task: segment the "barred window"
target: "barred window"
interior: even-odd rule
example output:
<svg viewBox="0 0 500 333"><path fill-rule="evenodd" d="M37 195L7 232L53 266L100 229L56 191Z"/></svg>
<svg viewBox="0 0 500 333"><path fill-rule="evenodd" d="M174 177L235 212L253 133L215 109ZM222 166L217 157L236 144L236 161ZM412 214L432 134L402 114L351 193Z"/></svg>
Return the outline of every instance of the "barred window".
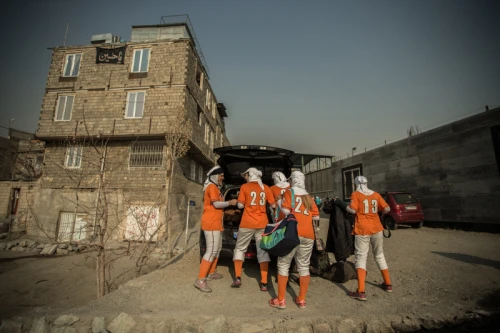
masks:
<svg viewBox="0 0 500 333"><path fill-rule="evenodd" d="M362 166L363 165L359 164L357 165L345 168L342 169L342 173L343 177L342 176L343 188L344 200L350 200L351 195L356 189L355 182L354 184L354 179L362 174Z"/></svg>
<svg viewBox="0 0 500 333"><path fill-rule="evenodd" d="M81 167L81 163L83 151L83 147L81 146L72 146L67 148L65 160L65 167L70 168L79 168Z"/></svg>
<svg viewBox="0 0 500 333"><path fill-rule="evenodd" d="M162 166L163 158L163 151L164 141L139 141L133 143L130 148L129 161L129 167L158 167Z"/></svg>

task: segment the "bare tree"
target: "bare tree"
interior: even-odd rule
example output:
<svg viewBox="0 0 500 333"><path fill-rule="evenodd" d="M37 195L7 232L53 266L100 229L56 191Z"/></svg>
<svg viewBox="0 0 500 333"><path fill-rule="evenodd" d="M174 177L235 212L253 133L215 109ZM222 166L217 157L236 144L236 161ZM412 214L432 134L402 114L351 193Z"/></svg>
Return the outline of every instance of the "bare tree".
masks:
<svg viewBox="0 0 500 333"><path fill-rule="evenodd" d="M165 138L168 158L167 161L167 195L166 199L167 201L165 213L167 248L168 254L171 255L173 243L171 228L173 218L172 209L172 195L173 183L175 179L175 167L178 159L184 156L189 149L189 139L192 135L192 127L187 117L187 112L181 108L174 114L170 123L167 129Z"/></svg>

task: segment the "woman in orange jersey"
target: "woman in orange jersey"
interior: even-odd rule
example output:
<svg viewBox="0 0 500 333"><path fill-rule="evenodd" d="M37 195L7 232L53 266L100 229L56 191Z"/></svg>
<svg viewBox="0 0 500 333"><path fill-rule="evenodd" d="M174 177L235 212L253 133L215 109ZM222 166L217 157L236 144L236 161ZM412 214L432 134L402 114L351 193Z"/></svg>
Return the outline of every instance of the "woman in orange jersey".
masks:
<svg viewBox="0 0 500 333"><path fill-rule="evenodd" d="M223 170L220 166L215 166L207 173L207 179L204 184L204 202L201 226L206 240L206 251L200 264L199 274L194 284L195 287L204 292L212 292L208 285L207 280L219 279L223 277L215 271L219 255L222 245L222 238L221 233L223 229L223 209L231 205L236 205L237 200L223 201L223 197L220 191L224 177Z"/></svg>
<svg viewBox="0 0 500 333"><path fill-rule="evenodd" d="M275 218L277 223L285 218L285 214L281 210L282 196L286 190L290 188L290 184L288 183L285 175L281 172L277 171L272 174L273 182L274 180L274 185L270 187L271 191L272 191L274 196L277 201L278 208L275 208L279 215Z"/></svg>
<svg viewBox="0 0 500 333"><path fill-rule="evenodd" d="M365 287L366 271L366 263L370 245L371 244L373 252L374 258L382 274L384 282L381 284L381 288L387 292L392 292L392 287L387 264L385 258L383 251L383 226L378 215L378 211L385 215L390 211L390 207L378 193L367 188L367 179L363 176L355 177L356 191L351 194L351 201L349 205L336 198L335 203L340 206L344 205L347 211L356 215L353 232L355 236L355 263L358 280L358 288L356 292L349 292L348 295L352 298L362 301L366 301Z"/></svg>
<svg viewBox="0 0 500 333"><path fill-rule="evenodd" d="M309 266L315 238L313 226L313 221L319 221L319 211L313 199L308 193L305 188L305 177L303 173L299 171L294 171L291 175L291 190L287 190L284 194L281 210L286 214L293 212L298 222L298 235L301 243L287 255L283 257L278 257L278 297L269 301L270 306L282 309L286 308L285 295L291 261L295 259L299 275L300 289L299 294L293 301L302 309L306 307L306 295L310 281L310 275Z"/></svg>
<svg viewBox="0 0 500 333"><path fill-rule="evenodd" d="M259 286L261 291L267 291L268 270L270 259L269 254L260 248L260 242L265 228L269 222L267 215L266 201L273 209L275 206L275 199L273 194L268 186L262 183L262 172L254 168L250 168L242 174L247 183L241 186L238 198L238 208L244 209L238 232L233 258L235 273L235 278L231 286L238 289L241 285L241 277L244 255L253 237L255 239L257 250L257 258L260 265L261 279Z"/></svg>

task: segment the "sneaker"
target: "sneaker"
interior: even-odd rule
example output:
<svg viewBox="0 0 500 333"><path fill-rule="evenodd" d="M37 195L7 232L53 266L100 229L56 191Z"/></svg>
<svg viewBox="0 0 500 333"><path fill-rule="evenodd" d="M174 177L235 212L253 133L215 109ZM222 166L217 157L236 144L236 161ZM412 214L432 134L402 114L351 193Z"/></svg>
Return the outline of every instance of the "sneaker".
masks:
<svg viewBox="0 0 500 333"><path fill-rule="evenodd" d="M224 276L216 272L213 273L209 274L207 277L207 279L208 281L213 280L222 279L223 277Z"/></svg>
<svg viewBox="0 0 500 333"><path fill-rule="evenodd" d="M267 283L263 284L265 283L259 283L260 290L263 291L268 291L268 287Z"/></svg>
<svg viewBox="0 0 500 333"><path fill-rule="evenodd" d="M381 288L385 291L389 293L392 293L393 292L392 285L388 285L384 283L382 283L381 286Z"/></svg>
<svg viewBox="0 0 500 333"><path fill-rule="evenodd" d="M233 283L231 285L232 288L238 288L240 287L242 283L241 282L241 278L237 277L233 280Z"/></svg>
<svg viewBox="0 0 500 333"><path fill-rule="evenodd" d="M348 292L348 296L354 299L360 300L361 301L365 301L367 300L365 292L359 292L355 291L357 292Z"/></svg>
<svg viewBox="0 0 500 333"><path fill-rule="evenodd" d="M197 288L201 291L204 292L212 292L211 288L209 288L208 284L206 280L207 279L196 279L194 285Z"/></svg>
<svg viewBox="0 0 500 333"><path fill-rule="evenodd" d="M278 298L274 298L269 301L269 305L272 307L274 307L280 309L284 309L286 308L286 304L285 300L278 300Z"/></svg>
<svg viewBox="0 0 500 333"><path fill-rule="evenodd" d="M306 308L306 304L305 300L299 300L297 296L294 300L295 304L301 309L302 309Z"/></svg>

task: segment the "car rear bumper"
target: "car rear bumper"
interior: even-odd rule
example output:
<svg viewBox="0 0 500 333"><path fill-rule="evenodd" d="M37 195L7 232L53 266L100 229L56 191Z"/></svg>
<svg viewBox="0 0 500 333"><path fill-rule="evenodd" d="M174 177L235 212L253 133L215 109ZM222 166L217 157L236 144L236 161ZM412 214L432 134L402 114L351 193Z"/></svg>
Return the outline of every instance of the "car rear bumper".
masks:
<svg viewBox="0 0 500 333"><path fill-rule="evenodd" d="M401 214L397 214L391 215L396 223L400 224L413 223L420 223L424 221L424 217L423 213L403 213Z"/></svg>

